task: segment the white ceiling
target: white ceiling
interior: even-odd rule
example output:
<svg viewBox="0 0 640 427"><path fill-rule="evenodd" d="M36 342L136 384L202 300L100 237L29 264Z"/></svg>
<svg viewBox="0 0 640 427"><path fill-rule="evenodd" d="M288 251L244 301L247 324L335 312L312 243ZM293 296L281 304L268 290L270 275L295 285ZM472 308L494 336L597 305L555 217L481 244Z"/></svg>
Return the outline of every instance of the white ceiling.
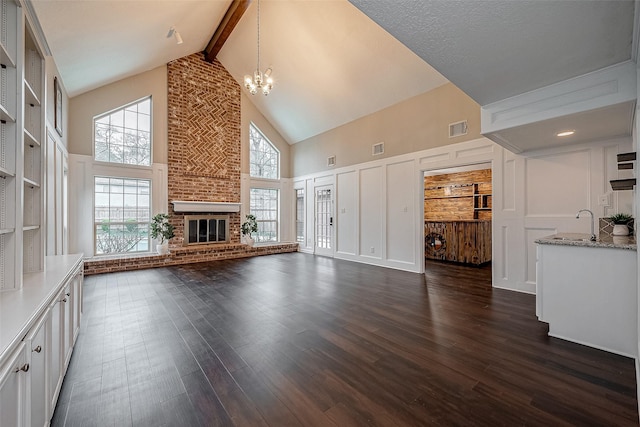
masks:
<svg viewBox="0 0 640 427"><path fill-rule="evenodd" d="M634 1L496 0L261 0L261 68L272 66L276 85L269 97L247 95L289 143L295 143L439 86L449 79L480 104L484 105L631 59L634 16ZM229 5L231 0L32 0L39 19L69 94L74 96L94 88L161 65L173 59L203 50ZM220 60L238 82L256 67L256 4L254 0L218 56ZM629 108L624 111L625 121L611 120L611 108L572 120L583 125L598 123L599 127L577 133L590 139L595 129L601 137L618 136L621 129L631 130ZM536 145L539 132L552 132L547 126L565 127L561 118L503 134L530 140ZM172 24L180 31L185 44L179 45L165 35ZM554 145L549 141L542 141L543 146Z"/></svg>
<svg viewBox="0 0 640 427"><path fill-rule="evenodd" d="M345 0L303 0L289 1L261 0L261 68L272 66L275 86L269 97L248 95L257 107L289 143L295 143L435 88L447 82L439 73ZM33 0L35 10L67 90L72 97L108 83L154 68L175 59L204 49L225 13L231 0L186 0L178 1L134 0ZM219 60L238 82L255 70L257 55L257 1L254 0L218 55ZM174 24L185 42L181 46L165 35Z"/></svg>
<svg viewBox="0 0 640 427"><path fill-rule="evenodd" d="M195 52L203 50L232 0L189 0L140 0L115 0L111 1L91 0L31 0L68 94L72 97L101 86L157 67L170 61ZM177 45L174 39L165 37L173 24L180 32L185 43Z"/></svg>

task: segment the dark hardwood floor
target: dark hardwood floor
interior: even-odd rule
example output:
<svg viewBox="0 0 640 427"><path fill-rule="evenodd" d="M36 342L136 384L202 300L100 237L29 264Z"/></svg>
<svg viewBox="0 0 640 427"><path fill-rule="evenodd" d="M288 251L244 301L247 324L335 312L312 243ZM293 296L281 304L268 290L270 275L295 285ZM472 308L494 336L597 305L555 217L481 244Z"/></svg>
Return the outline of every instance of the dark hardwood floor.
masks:
<svg viewBox="0 0 640 427"><path fill-rule="evenodd" d="M390 426L451 425L478 426L638 425L634 361L629 359L546 336L546 325L535 320L535 297L490 287L490 269L429 262L426 276L296 253L86 277L85 286L85 309L82 328L52 423L56 426Z"/></svg>

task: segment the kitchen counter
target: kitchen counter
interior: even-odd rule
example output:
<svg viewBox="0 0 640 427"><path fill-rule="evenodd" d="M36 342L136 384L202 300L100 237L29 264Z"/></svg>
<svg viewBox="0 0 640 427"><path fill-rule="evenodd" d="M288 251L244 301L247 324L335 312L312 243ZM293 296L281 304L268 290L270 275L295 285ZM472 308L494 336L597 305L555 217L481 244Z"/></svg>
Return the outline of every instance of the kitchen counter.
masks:
<svg viewBox="0 0 640 427"><path fill-rule="evenodd" d="M636 237L632 236L614 236L602 235L598 237L596 241L590 241L590 234L578 233L559 233L553 235L544 237L536 240L535 243L549 245L574 246L585 247L602 248L623 249L637 251Z"/></svg>
<svg viewBox="0 0 640 427"><path fill-rule="evenodd" d="M637 252L635 239L631 237L603 237L595 241L589 241L590 234L562 233L537 239L536 290L536 314L540 320L549 324L549 335L630 357L634 357L637 352Z"/></svg>

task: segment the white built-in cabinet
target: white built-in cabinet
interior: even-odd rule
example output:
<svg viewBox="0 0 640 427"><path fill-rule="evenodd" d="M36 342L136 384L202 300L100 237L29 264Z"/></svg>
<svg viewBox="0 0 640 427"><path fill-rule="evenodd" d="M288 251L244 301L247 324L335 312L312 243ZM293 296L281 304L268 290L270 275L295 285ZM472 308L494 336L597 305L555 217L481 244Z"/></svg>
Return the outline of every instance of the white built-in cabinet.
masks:
<svg viewBox="0 0 640 427"><path fill-rule="evenodd" d="M47 143L46 108L46 72L42 45L36 36L29 15L23 8L23 0L0 0L0 427L48 426L52 417L79 330L82 311L83 255L64 255L64 245L52 252L56 255L45 257L46 236L45 217L45 201L54 205L47 208L65 210L66 198L59 200L55 191L52 198L46 198ZM61 163L60 169L66 169L65 163Z"/></svg>
<svg viewBox="0 0 640 427"><path fill-rule="evenodd" d="M43 103L45 82L44 61L42 52L20 4L12 0L0 0L0 186L0 291L14 290L22 288L23 274L41 271L44 265L44 177L43 144L45 116Z"/></svg>
<svg viewBox="0 0 640 427"><path fill-rule="evenodd" d="M0 427L47 426L51 420L79 331L82 312L83 261L81 255L47 256L44 271L25 276L23 291L0 293L0 382Z"/></svg>

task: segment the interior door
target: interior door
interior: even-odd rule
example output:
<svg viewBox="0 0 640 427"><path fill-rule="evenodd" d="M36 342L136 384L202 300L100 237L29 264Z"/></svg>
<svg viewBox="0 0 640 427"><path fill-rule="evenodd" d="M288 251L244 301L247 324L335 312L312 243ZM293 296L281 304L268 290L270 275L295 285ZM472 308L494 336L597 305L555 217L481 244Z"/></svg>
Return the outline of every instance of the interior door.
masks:
<svg viewBox="0 0 640 427"><path fill-rule="evenodd" d="M315 236L314 253L318 255L329 256L333 257L334 247L334 214L333 185L319 186L315 188Z"/></svg>

